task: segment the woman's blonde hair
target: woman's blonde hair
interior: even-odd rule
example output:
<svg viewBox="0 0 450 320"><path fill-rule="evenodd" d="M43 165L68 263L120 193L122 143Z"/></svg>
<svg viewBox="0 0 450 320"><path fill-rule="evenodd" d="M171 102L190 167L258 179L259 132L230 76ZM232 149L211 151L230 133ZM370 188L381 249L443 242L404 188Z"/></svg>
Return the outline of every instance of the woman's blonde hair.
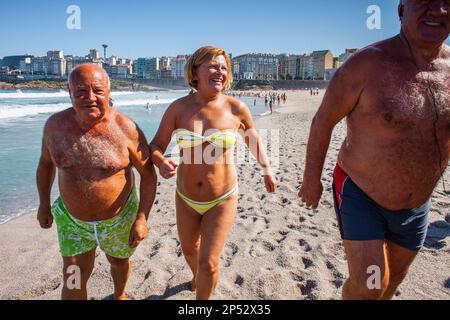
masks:
<svg viewBox="0 0 450 320"><path fill-rule="evenodd" d="M196 70L201 64L205 63L210 62L217 57L222 55L225 58L227 66L227 79L224 85L225 90L230 89L233 79L231 69L231 60L227 52L223 49L212 46L204 46L196 51L189 59L185 67L184 72L185 78L191 87L198 90L198 81L199 80L195 79L196 74Z"/></svg>

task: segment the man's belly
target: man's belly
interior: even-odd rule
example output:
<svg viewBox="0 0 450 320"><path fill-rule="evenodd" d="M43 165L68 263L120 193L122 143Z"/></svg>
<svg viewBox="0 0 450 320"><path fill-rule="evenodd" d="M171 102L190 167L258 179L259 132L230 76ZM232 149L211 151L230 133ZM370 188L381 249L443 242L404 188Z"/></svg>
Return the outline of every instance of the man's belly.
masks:
<svg viewBox="0 0 450 320"><path fill-rule="evenodd" d="M341 167L359 187L371 198L383 208L394 211L416 208L424 204L430 197L440 177L439 160L439 156L433 157L431 153L425 154L419 146L414 150L399 152L398 148L391 150L387 148L378 149L367 146L358 151L358 148L349 148L343 147L340 152L338 162Z"/></svg>
<svg viewBox="0 0 450 320"><path fill-rule="evenodd" d="M73 174L66 174L60 171L59 174L59 182L60 194L65 205L70 214L76 218L85 221L99 221L109 219L114 217L120 213L126 203L134 185L134 179L131 170L123 170L118 173L108 177L92 179L79 178L75 178Z"/></svg>

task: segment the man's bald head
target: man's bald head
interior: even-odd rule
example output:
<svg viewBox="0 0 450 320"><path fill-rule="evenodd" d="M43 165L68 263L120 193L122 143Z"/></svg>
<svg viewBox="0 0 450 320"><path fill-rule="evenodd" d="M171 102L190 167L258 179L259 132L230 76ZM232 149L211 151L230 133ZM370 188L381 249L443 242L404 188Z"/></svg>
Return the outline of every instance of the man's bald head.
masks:
<svg viewBox="0 0 450 320"><path fill-rule="evenodd" d="M110 80L108 75L105 70L101 67L95 64L82 64L73 69L69 76L69 88L73 88L74 85L78 85L80 80L81 79L85 78L86 75L91 75L96 74L96 77L100 79L102 78L106 80L108 89L110 89Z"/></svg>

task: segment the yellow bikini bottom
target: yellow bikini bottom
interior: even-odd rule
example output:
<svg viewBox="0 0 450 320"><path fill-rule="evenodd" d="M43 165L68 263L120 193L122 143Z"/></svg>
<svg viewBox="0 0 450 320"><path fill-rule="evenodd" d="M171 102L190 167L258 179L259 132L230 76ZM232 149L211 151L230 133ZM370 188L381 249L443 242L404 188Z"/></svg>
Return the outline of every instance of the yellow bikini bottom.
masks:
<svg viewBox="0 0 450 320"><path fill-rule="evenodd" d="M187 197L180 192L178 186L177 189L177 193L180 198L190 207L198 213L198 214L203 215L208 211L229 198L236 193L238 193L238 184L236 184L234 188L225 194L212 201L204 202L195 201Z"/></svg>

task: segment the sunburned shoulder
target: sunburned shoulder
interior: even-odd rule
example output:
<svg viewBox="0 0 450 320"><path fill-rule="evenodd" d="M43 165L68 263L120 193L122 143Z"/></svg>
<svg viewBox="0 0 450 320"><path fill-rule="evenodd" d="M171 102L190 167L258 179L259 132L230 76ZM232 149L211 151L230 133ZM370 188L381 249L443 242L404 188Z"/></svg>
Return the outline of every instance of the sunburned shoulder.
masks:
<svg viewBox="0 0 450 320"><path fill-rule="evenodd" d="M372 77L380 72L382 65L392 60L391 53L391 38L368 46L359 50L348 59L338 70L335 75L336 79L351 81L353 83L365 83L368 77Z"/></svg>
<svg viewBox="0 0 450 320"><path fill-rule="evenodd" d="M232 113L237 115L242 114L249 112L248 106L243 102L233 97L228 96L224 96L226 103L226 104L230 106Z"/></svg>
<svg viewBox="0 0 450 320"><path fill-rule="evenodd" d="M166 113L167 112L179 112L183 109L187 107L189 107L194 103L192 95L188 95L180 98L172 102L167 109Z"/></svg>
<svg viewBox="0 0 450 320"><path fill-rule="evenodd" d="M137 139L138 135L139 137L139 132L137 124L131 119L123 114L117 111L116 110L113 116L113 117L116 123L122 131L126 136L132 139Z"/></svg>
<svg viewBox="0 0 450 320"><path fill-rule="evenodd" d="M379 42L368 46L359 50L354 54L343 64L342 69L367 68L373 66L375 62L379 61L384 60L388 57L389 53L388 43L384 42Z"/></svg>
<svg viewBox="0 0 450 320"><path fill-rule="evenodd" d="M450 46L449 46L445 44L443 46L443 60L447 62L447 66L450 67L450 65L448 64L450 61Z"/></svg>
<svg viewBox="0 0 450 320"><path fill-rule="evenodd" d="M64 110L54 114L51 116L49 118L46 122L45 126L45 130L46 132L50 131L57 130L60 128L67 128L68 124L73 121L75 121L73 108L69 108L69 109Z"/></svg>

